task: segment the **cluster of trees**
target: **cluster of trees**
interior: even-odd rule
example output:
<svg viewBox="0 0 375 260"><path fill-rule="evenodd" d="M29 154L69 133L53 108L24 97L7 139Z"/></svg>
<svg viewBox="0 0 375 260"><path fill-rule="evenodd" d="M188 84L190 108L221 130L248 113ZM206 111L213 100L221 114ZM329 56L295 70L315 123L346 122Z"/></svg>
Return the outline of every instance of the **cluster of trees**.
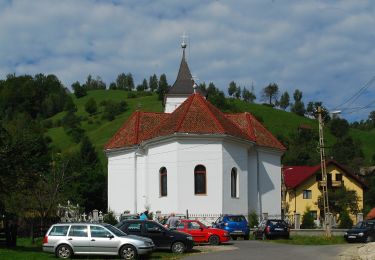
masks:
<svg viewBox="0 0 375 260"><path fill-rule="evenodd" d="M0 80L0 213L12 218L16 223L18 218L29 219L39 219L42 225L46 219L55 215L58 203L69 199L81 205L87 210L91 210L95 208L106 209L106 176L95 149L83 130L80 126L80 121L75 114L76 109L71 97L55 75L47 75L39 74L34 77L27 75L22 76L8 75L5 80ZM80 149L62 153L62 152L54 149L49 138L45 135L46 129L43 123L45 119L62 111L66 111L66 116L62 119L64 127L79 144Z"/></svg>
<svg viewBox="0 0 375 260"><path fill-rule="evenodd" d="M234 97L238 99L242 98L245 102L248 102L253 103L256 98L256 97L254 93L254 88L252 87L251 91L250 91L244 87L242 88L239 86L233 81L232 80L229 84L228 90L228 94L230 97Z"/></svg>
<svg viewBox="0 0 375 260"><path fill-rule="evenodd" d="M157 92L159 100L163 100L164 95L170 86L168 84L167 79L165 74L161 74L159 80L155 73L149 77L149 82L145 77L140 85L139 83L135 88L134 80L131 73L120 73L117 77L115 82L111 82L109 85L109 89L114 90L136 91L141 92L146 91L153 92ZM83 97L87 95L87 91L101 89L106 89L106 85L98 75L94 80L90 74L87 78L86 82L82 84L77 81L72 84L72 88L76 97L79 98Z"/></svg>

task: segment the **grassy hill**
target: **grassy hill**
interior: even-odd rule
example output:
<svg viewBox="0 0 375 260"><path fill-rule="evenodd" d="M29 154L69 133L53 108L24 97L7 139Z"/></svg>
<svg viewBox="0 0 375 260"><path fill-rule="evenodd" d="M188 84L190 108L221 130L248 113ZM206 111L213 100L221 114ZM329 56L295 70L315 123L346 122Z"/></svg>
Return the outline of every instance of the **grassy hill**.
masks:
<svg viewBox="0 0 375 260"><path fill-rule="evenodd" d="M103 151L103 146L137 108L144 111L162 112L163 108L161 102L157 100L157 95L147 96L142 96L134 98L128 98L128 92L119 90L96 90L94 91L89 91L87 96L77 99L72 95L78 110L76 114L82 118L82 127L95 146L100 155L101 160L106 164L106 160ZM238 100L230 99L229 102L232 106L235 106L237 111L247 111L252 113L261 120L265 127L271 131L276 137L287 137L302 124L311 126L314 130L318 128L318 124L316 120L301 117L289 112L287 112L257 104L251 104ZM375 130L368 132L355 129L351 129L350 134L354 139L360 141L365 155L366 164L370 164L371 158L375 151ZM77 150L79 146L73 142L71 138L65 133L62 127L53 127L48 130L47 135L52 139L54 147L62 151ZM118 116L112 121L108 121L101 118L103 109L99 104L105 100L112 100L118 102L125 100L129 106L128 110ZM98 105L98 111L95 115L91 116L85 111L85 105L89 98L94 98ZM335 139L326 129L325 133L326 145L328 146L334 143ZM62 119L66 112L62 112L49 119L55 122Z"/></svg>

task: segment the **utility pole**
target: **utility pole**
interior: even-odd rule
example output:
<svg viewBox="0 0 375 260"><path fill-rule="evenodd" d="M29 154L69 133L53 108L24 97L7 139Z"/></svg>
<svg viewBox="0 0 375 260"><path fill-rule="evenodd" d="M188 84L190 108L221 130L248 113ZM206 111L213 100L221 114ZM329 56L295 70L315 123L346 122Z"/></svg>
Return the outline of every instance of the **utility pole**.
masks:
<svg viewBox="0 0 375 260"><path fill-rule="evenodd" d="M326 167L325 155L324 144L323 125L322 116L322 110L320 106L318 108L319 131L319 143L321 162L321 168L322 180L321 184L322 188L323 206L324 208L323 212L324 216L324 225L327 237L331 237L331 220L329 208L328 189L328 185Z"/></svg>

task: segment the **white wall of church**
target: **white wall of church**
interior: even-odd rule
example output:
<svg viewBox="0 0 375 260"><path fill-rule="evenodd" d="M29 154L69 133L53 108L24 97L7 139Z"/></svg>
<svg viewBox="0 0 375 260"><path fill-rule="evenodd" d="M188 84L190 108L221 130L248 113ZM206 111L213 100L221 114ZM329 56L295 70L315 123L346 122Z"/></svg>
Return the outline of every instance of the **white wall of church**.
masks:
<svg viewBox="0 0 375 260"><path fill-rule="evenodd" d="M149 146L145 160L145 166L144 181L145 185L141 192L140 197L142 201L139 205L139 212L145 210L145 206L148 204L152 212L160 211L163 213L169 213L176 210L178 202L177 194L178 190L177 188L178 178L177 161L178 163L177 154L178 144L175 142L167 142ZM160 177L159 172L162 167L167 168L167 196L161 196L160 191Z"/></svg>
<svg viewBox="0 0 375 260"><path fill-rule="evenodd" d="M248 209L248 187L247 189L248 178L247 151L248 147L237 143L225 142L223 144L223 195L223 213L228 214L243 214L247 215ZM238 197L234 199L231 195L231 171L235 166L237 173L237 189Z"/></svg>
<svg viewBox="0 0 375 260"><path fill-rule="evenodd" d="M178 97L171 97L167 96L166 99L165 109L165 113L171 113L180 105L186 100L188 96Z"/></svg>
<svg viewBox="0 0 375 260"><path fill-rule="evenodd" d="M192 214L208 214L213 213L217 214L222 212L222 145L220 140L204 139L185 139L179 141L178 158L178 182L179 188L177 196L178 200L178 206L177 211L180 213L185 213L187 209ZM194 168L200 164L206 167L206 173L207 195L194 195Z"/></svg>
<svg viewBox="0 0 375 260"><path fill-rule="evenodd" d="M125 211L123 210L130 210L133 214L134 210L134 195L135 191L134 189L135 185L134 174L134 157L135 151L119 155L112 154L108 156L108 205L109 209L113 211L117 216Z"/></svg>
<svg viewBox="0 0 375 260"><path fill-rule="evenodd" d="M257 184L258 180L257 181L258 176L257 171L257 154L255 149L250 149L248 152L248 162L247 160L248 168L248 178L247 182L248 188L248 208L249 212L254 211L259 214L260 213L259 209L258 188Z"/></svg>
<svg viewBox="0 0 375 260"><path fill-rule="evenodd" d="M281 215L281 162L280 158L281 154L276 152L263 150L259 150L259 172L260 180L259 178L260 191L262 198L262 203L261 208L263 213L267 213L270 215Z"/></svg>

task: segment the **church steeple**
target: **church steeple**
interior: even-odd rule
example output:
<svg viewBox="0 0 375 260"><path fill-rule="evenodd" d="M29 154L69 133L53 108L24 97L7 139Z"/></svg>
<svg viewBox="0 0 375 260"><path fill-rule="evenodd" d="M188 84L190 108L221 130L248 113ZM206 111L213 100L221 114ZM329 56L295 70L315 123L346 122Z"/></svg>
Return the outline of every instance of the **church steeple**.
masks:
<svg viewBox="0 0 375 260"><path fill-rule="evenodd" d="M182 59L180 65L178 74L175 82L172 86L168 91L168 94L185 94L189 95L193 93L193 84L194 84L190 70L188 65L186 61L185 51L188 44L184 41L186 37L184 33L183 38L181 45L183 52Z"/></svg>

